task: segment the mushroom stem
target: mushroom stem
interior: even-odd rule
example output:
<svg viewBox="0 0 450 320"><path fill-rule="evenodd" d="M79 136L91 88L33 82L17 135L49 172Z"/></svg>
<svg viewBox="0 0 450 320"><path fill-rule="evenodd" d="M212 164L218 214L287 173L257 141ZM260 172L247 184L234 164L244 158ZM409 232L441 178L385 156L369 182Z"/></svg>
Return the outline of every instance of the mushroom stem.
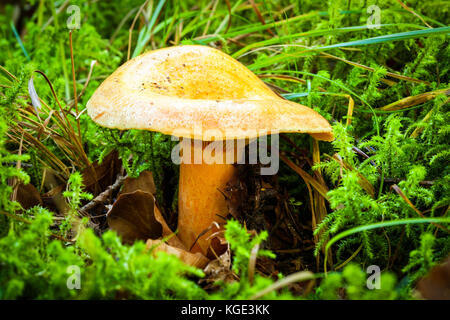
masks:
<svg viewBox="0 0 450 320"><path fill-rule="evenodd" d="M223 224L225 222L224 217L228 216L228 209L224 193L228 183L236 176L236 169L233 164L225 163L205 163L205 149L209 142L203 142L201 147L203 155L202 163L198 164L192 164L182 162L180 166L180 173L178 203L178 223L179 237L188 249L192 247L192 252L201 252L206 255L210 244L209 236L219 230L213 223ZM239 154L235 153L234 160L239 157L244 148L236 149L233 146L233 151L239 150ZM191 151L195 152L196 147L191 145ZM224 158L228 151L224 150L222 157Z"/></svg>

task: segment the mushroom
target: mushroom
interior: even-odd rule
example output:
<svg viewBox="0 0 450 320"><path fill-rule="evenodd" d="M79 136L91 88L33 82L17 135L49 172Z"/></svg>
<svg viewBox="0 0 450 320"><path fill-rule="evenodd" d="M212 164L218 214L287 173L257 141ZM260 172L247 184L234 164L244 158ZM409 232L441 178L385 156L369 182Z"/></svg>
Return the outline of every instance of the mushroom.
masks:
<svg viewBox="0 0 450 320"><path fill-rule="evenodd" d="M332 141L333 135L329 123L315 111L305 106L283 99L275 93L244 65L221 51L205 46L185 45L151 51L126 62L104 81L92 96L87 104L88 115L101 126L119 129L138 129L154 131L182 138L181 146L183 157L180 167L178 214L179 236L183 243L194 252L207 253L210 243L209 236L218 229L214 221L222 223L221 217L229 215L224 192L228 182L237 174L233 162L242 156L245 145L251 139L263 135L282 132L308 133L318 140ZM199 161L192 163L199 151L207 151L216 159L233 159L225 163L212 163L203 156ZM239 146L215 147L211 150L213 142L228 140L244 142L235 144Z"/></svg>

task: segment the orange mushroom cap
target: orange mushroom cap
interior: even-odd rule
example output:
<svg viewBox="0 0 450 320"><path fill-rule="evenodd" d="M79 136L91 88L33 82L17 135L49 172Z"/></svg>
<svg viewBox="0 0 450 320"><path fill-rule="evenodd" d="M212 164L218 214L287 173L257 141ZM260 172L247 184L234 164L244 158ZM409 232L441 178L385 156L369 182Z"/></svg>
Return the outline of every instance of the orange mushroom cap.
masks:
<svg viewBox="0 0 450 320"><path fill-rule="evenodd" d="M148 52L125 63L104 81L87 103L87 110L91 118L101 126L119 129L140 129L160 132L165 134L208 141L213 139L205 134L210 130L218 130L237 139L258 137L261 131L265 134L284 132L308 133L317 139L329 141L333 140L332 129L328 121L315 111L305 106L281 98L270 89L253 73L238 61L226 54L212 47L193 45L185 45L166 48Z"/></svg>

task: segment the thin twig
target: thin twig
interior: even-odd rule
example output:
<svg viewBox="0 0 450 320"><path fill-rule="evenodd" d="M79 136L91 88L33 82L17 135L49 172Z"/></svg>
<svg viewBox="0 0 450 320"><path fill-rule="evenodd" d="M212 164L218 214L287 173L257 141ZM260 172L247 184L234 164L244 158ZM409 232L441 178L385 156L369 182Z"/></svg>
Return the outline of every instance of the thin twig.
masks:
<svg viewBox="0 0 450 320"><path fill-rule="evenodd" d="M124 176L120 176L116 179L115 183L109 186L105 191L101 193L91 201L80 209L80 211L85 212L87 212L99 204L104 203L113 192L120 187L125 180L128 176L126 175Z"/></svg>

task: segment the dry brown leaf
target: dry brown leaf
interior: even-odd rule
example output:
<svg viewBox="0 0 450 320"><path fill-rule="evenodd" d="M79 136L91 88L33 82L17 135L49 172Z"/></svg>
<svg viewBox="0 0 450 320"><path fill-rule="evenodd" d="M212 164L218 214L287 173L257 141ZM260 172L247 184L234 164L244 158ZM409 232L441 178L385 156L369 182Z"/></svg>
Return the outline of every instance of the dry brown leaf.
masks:
<svg viewBox="0 0 450 320"><path fill-rule="evenodd" d="M66 215L70 209L68 205L66 200L63 195L63 192L65 188L65 182L63 182L59 179L59 175L52 169L46 168L43 173L42 184L41 190L45 189L50 191L42 195L42 197L45 207L49 208L53 211L57 212L61 215Z"/></svg>
<svg viewBox="0 0 450 320"><path fill-rule="evenodd" d="M186 264L192 266L202 269L208 264L209 260L205 256L200 253L192 253L180 248L175 247L167 244L161 240L156 240L148 239L146 244L147 248L154 254L158 252L165 252L169 254L177 256L178 258Z"/></svg>
<svg viewBox="0 0 450 320"><path fill-rule="evenodd" d="M207 254L206 255L207 257L212 259L216 258L221 255L227 250L228 246L226 239L222 236L223 232L224 231L218 231L214 233L209 237L210 244L207 250Z"/></svg>
<svg viewBox="0 0 450 320"><path fill-rule="evenodd" d="M153 200L156 193L156 187L153 178L152 172L148 171L144 171L136 178L132 178L128 177L125 181L122 189L119 195L122 195L136 192L137 191L145 192L149 194L153 195ZM162 236L169 239L166 241L171 245L181 249L187 249L184 245L169 227L165 219L155 203L153 213L155 218L162 226Z"/></svg>
<svg viewBox="0 0 450 320"><path fill-rule="evenodd" d="M289 167L299 174L306 183L311 185L316 191L320 193L321 196L328 200L327 194L328 190L328 188L320 183L319 181L310 175L305 171L295 164L285 156L280 154L280 159L284 161Z"/></svg>
<svg viewBox="0 0 450 320"><path fill-rule="evenodd" d="M393 111L411 107L421 104L433 99L441 94L450 95L450 89L449 88L423 93L418 95L412 96L407 97L380 108L377 109L387 111Z"/></svg>
<svg viewBox="0 0 450 320"><path fill-rule="evenodd" d="M124 182L123 188L122 189L120 193L122 194L126 193L130 193L139 190L150 193L153 195L157 194L156 193L156 188L153 177L152 172L148 171L144 171L138 176L140 177L134 178L128 177Z"/></svg>
<svg viewBox="0 0 450 320"><path fill-rule="evenodd" d="M88 192L96 196L100 193L105 190L114 183L121 169L122 164L120 158L119 160L118 151L114 150L106 156L100 165L98 162L93 163L90 168L85 169L82 174L83 178L83 182ZM95 175L92 173L95 172Z"/></svg>
<svg viewBox="0 0 450 320"><path fill-rule="evenodd" d="M120 195L116 202L108 213L107 218L108 224L111 229L115 230L125 243L131 243L137 240L157 239L163 235L163 228L161 223L155 218L155 201L154 196L149 193L138 190L134 192Z"/></svg>
<svg viewBox="0 0 450 320"><path fill-rule="evenodd" d="M228 283L237 280L237 276L232 272L231 267L231 253L228 247L228 250L217 258L218 259L213 260L204 268L205 276L200 282L205 282L211 286L218 281L222 281Z"/></svg>
<svg viewBox="0 0 450 320"><path fill-rule="evenodd" d="M167 242L171 245L181 249L186 250L187 249L180 239L176 236L172 230L170 229L161 213L156 205L155 206L155 212L154 210L156 220L162 225L163 231L163 237L168 238Z"/></svg>
<svg viewBox="0 0 450 320"><path fill-rule="evenodd" d="M20 203L22 207L22 208L26 210L38 205L43 205L43 204L39 191L31 184L27 184L27 185L20 183L18 186L16 197L16 201Z"/></svg>
<svg viewBox="0 0 450 320"><path fill-rule="evenodd" d="M57 186L48 191L42 195L42 197L49 198L51 198L59 194L63 194L62 193L66 187L65 184L61 184Z"/></svg>
<svg viewBox="0 0 450 320"><path fill-rule="evenodd" d="M450 256L445 263L441 265L434 267L429 274L429 275L422 279L418 283L417 288L422 298L432 300L450 300Z"/></svg>

